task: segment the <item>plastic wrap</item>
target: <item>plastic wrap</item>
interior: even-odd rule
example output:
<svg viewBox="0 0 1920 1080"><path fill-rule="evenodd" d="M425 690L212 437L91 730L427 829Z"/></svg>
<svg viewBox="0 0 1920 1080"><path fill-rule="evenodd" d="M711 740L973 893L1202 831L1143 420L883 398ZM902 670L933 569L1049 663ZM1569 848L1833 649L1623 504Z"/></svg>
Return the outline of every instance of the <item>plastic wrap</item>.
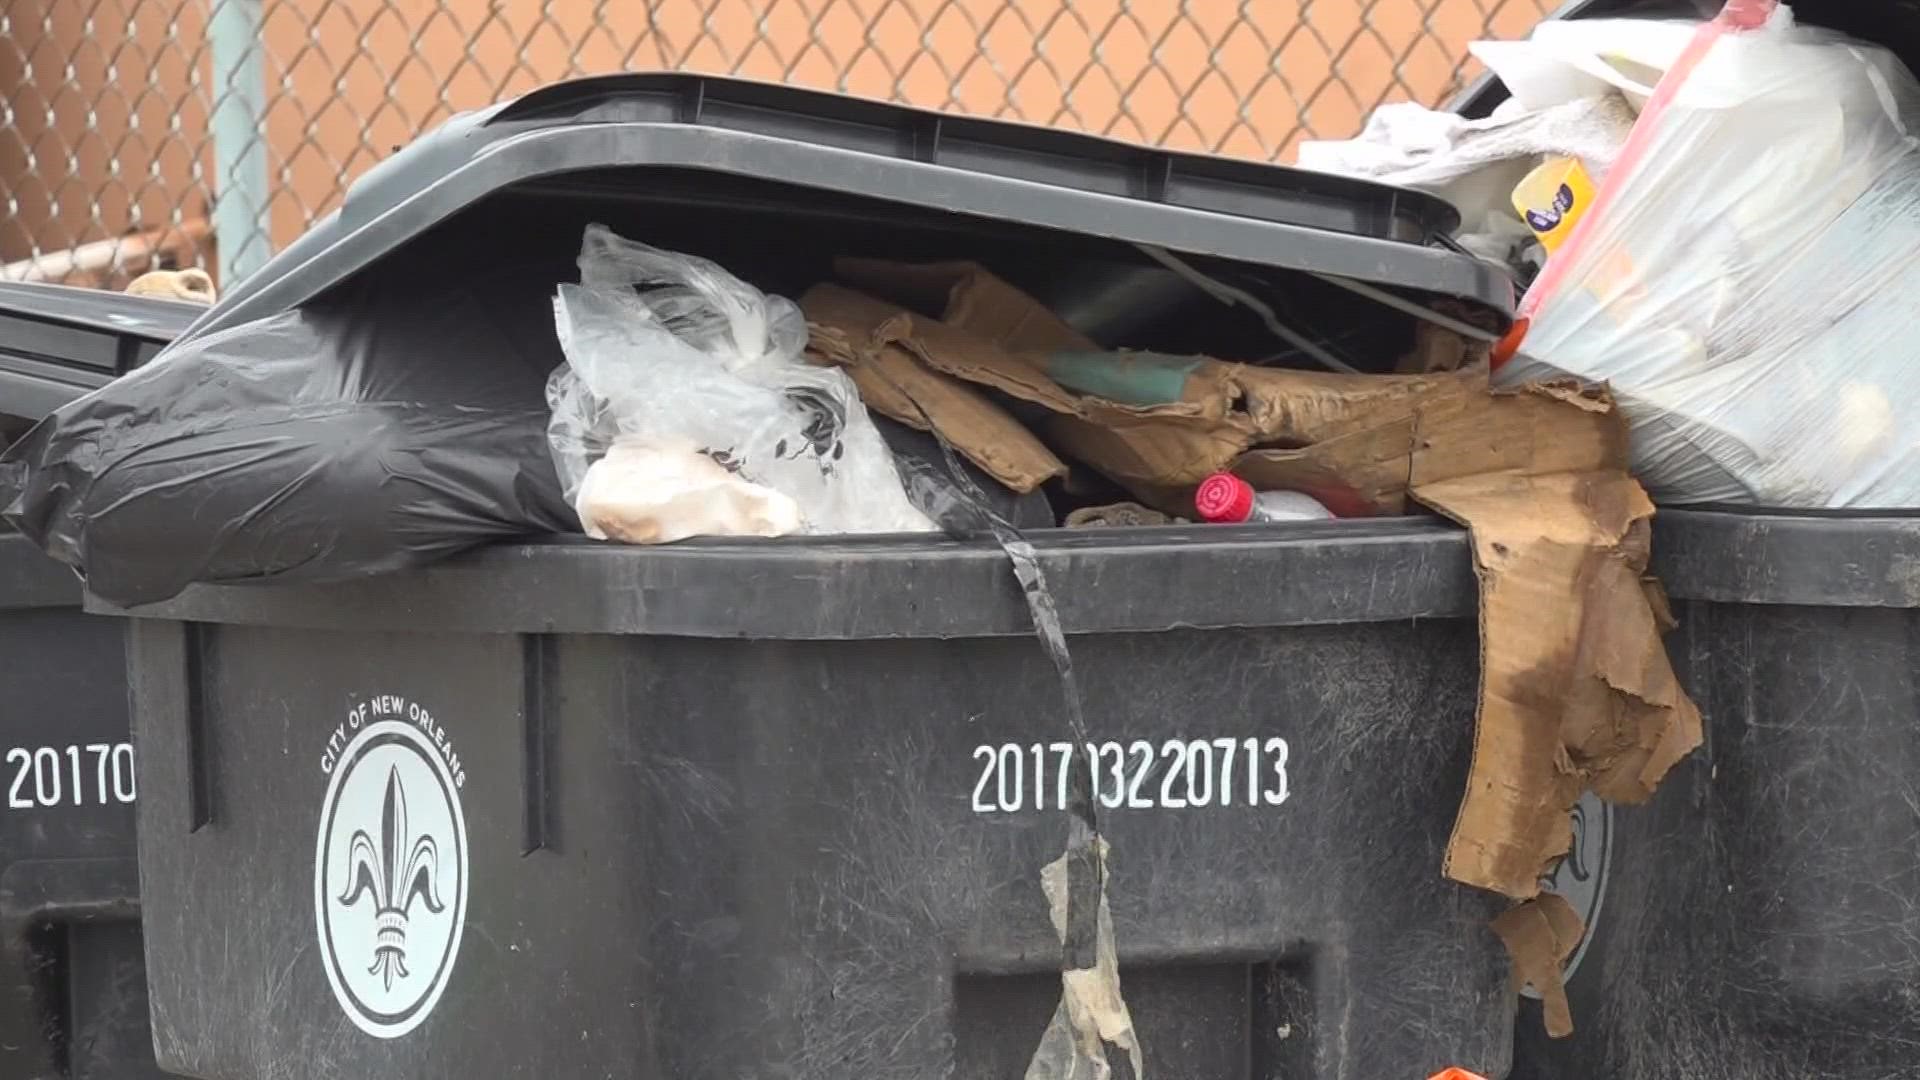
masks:
<svg viewBox="0 0 1920 1080"><path fill-rule="evenodd" d="M1518 354L1498 374L1507 383L1568 374L1611 385L1632 425L1635 470L1659 500L1680 503L1737 503L1802 508L1920 506L1920 381L1912 378L1920 344L1910 331L1913 296L1920 292L1920 151L1908 129L1920 112L1920 83L1885 50L1793 24L1788 8L1741 0L1700 30L1653 95L1599 196L1522 303L1529 323Z"/></svg>
<svg viewBox="0 0 1920 1080"><path fill-rule="evenodd" d="M152 363L51 414L0 457L0 505L6 520L59 560L81 571L94 593L123 605L163 600L193 582L321 581L413 567L491 539L574 530L546 449L542 388L555 352L548 323L537 319L545 290L530 290L505 270L470 269L442 285L426 281L407 291L372 281L338 290L322 303L177 344Z"/></svg>
<svg viewBox="0 0 1920 1080"><path fill-rule="evenodd" d="M568 363L554 372L547 387L552 455L569 500L577 500L588 471L619 438L694 445L750 482L781 492L798 503L806 533L877 533L933 530L934 524L909 502L890 452L846 373L802 362L808 331L798 307L783 298L766 296L711 262L625 240L600 224L586 229L579 261L581 284L561 286L554 301L557 330ZM583 521L592 513L576 503Z"/></svg>

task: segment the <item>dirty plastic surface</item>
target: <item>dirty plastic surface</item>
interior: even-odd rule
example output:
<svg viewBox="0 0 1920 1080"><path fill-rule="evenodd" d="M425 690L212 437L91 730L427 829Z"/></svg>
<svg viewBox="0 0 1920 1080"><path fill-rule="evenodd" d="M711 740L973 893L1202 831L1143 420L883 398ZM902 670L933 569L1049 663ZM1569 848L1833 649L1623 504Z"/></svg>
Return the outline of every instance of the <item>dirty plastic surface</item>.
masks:
<svg viewBox="0 0 1920 1080"><path fill-rule="evenodd" d="M142 837L155 1012L168 1066L211 1080L344 1075L735 1077L957 1076L970 1080L1018 1076L1059 997L1061 950L1039 879L1067 838L1059 757L1085 763L1088 747L1067 744L1057 683L1001 552L988 542L799 540L626 549L581 544L496 548L417 574L334 588L195 588L137 620L133 664L147 784ZM1475 692L1474 582L1463 534L1435 522L1041 533L1034 542L1070 639L1094 749L1123 987L1151 1074L1205 1080L1396 1075L1409 1061L1504 1073L1513 1019L1505 959L1486 924L1501 904L1436 874L1468 763ZM349 897L355 834L388 830L401 853L432 837L437 914L416 900L404 940L410 980L380 981L369 897ZM253 933L209 934L212 910L259 912ZM383 809L390 769L407 810L401 827Z"/></svg>
<svg viewBox="0 0 1920 1080"><path fill-rule="evenodd" d="M70 573L17 536L0 534L0 699L7 703L0 730L0 778L7 802L0 810L0 1075L78 1080L145 1080L162 1075L153 1061L140 933L134 833L137 788L127 709L122 620L82 614L80 585Z"/></svg>

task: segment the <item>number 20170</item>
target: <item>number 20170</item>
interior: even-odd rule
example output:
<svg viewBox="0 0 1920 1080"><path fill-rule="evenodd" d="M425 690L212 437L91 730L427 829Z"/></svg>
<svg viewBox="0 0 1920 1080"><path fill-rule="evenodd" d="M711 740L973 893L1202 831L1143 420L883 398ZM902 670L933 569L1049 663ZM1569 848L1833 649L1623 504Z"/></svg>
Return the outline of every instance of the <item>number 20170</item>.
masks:
<svg viewBox="0 0 1920 1080"><path fill-rule="evenodd" d="M1071 743L981 745L972 752L981 769L972 794L972 810L981 813L1064 809L1069 797L1070 768L1087 768L1093 773L1095 798L1107 809L1183 809L1236 806L1277 807L1289 798L1288 742L1282 738L1222 738L1208 739L1092 743L1084 744L1077 756Z"/></svg>
<svg viewBox="0 0 1920 1080"><path fill-rule="evenodd" d="M137 794L131 743L10 749L4 759L14 770L8 792L9 809L27 809L134 802Z"/></svg>

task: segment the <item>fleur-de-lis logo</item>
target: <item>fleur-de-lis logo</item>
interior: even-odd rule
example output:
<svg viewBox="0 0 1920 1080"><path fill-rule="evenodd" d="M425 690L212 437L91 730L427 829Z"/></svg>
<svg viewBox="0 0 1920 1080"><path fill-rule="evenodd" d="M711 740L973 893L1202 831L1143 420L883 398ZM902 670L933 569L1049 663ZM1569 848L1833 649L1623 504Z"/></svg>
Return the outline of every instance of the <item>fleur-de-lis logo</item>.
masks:
<svg viewBox="0 0 1920 1080"><path fill-rule="evenodd" d="M1571 810L1571 841L1568 853L1540 879L1541 891L1556 894L1565 899L1582 921L1586 932L1563 964L1563 978L1572 979L1594 938L1594 930L1603 908L1613 841L1613 809L1591 792L1586 792ZM1530 985L1521 991L1523 996L1538 999L1538 992Z"/></svg>
<svg viewBox="0 0 1920 1080"><path fill-rule="evenodd" d="M389 768L377 838L360 828L350 838L348 886L338 902L351 908L365 898L374 904L376 938L368 974L380 977L389 991L396 978L407 978L406 935L410 912L417 901L436 915L445 909L439 894L439 851L432 836L409 836L406 793L397 770Z"/></svg>

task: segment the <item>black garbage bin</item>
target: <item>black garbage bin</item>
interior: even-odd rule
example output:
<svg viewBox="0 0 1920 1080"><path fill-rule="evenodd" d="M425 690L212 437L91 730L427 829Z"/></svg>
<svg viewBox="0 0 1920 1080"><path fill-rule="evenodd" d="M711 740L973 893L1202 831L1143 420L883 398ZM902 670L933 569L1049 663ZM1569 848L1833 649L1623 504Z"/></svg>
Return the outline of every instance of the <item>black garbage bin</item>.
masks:
<svg viewBox="0 0 1920 1080"><path fill-rule="evenodd" d="M0 812L0 1076L94 1080L143 1080L161 1075L153 1059L141 941L134 839L136 774L128 720L123 621L83 614L79 579L18 536L0 533L0 772L7 800ZM177 303L47 286L0 284L0 441L8 440L44 413L149 358L189 324L197 309Z"/></svg>
<svg viewBox="0 0 1920 1080"><path fill-rule="evenodd" d="M1477 678L1476 589L1463 533L1431 519L1273 526L1032 533L1073 651L1091 735L1071 735L1057 681L1003 553L990 541L879 537L694 542L651 550L562 541L488 549L416 573L325 587L202 587L134 612L130 663L141 763L141 870L154 1025L164 1067L207 1080L331 1077L1018 1078L1059 1001L1061 953L1039 874L1066 846L1065 765L1096 772L1123 986L1153 1075L1191 1080L1423 1076L1455 1063L1498 1077L1507 1071L1514 1009L1505 955L1487 925L1502 901L1441 879L1441 859L1469 765ZM1158 268L1136 245L1157 245L1269 295L1361 355L1389 356L1412 336L1403 311L1314 274L1359 281L1419 305L1442 297L1503 322L1511 289L1494 268L1428 243L1454 223L1444 203L1390 188L722 80L647 76L572 83L449 124L356 184L338 215L289 248L199 324L198 333L304 302L347 278L388 289L483 262L524 269L527 317L545 318L587 222L718 261L763 288L792 295L831 274L834 255L979 260L1078 318L1093 337L1118 306L1141 347L1275 351L1262 321L1175 281L1126 306L1079 287Z"/></svg>

